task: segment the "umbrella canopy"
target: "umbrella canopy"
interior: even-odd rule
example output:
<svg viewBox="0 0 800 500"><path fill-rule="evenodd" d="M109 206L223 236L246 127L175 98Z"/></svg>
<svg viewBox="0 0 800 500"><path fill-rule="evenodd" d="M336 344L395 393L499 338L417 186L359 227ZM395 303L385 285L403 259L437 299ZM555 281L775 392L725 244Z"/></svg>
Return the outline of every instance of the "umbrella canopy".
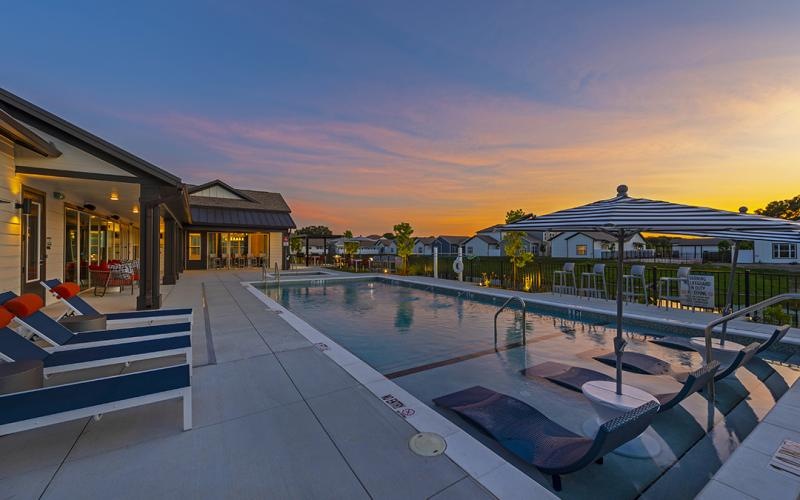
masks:
<svg viewBox="0 0 800 500"><path fill-rule="evenodd" d="M618 186L617 196L585 205L555 212L541 216L522 219L505 226L505 230L525 231L602 231L614 234L621 230L625 231L682 234L696 234L706 236L711 236L710 232L723 232L754 231L754 236L759 231L800 231L800 222L710 208L678 204L662 201L628 197L626 185Z"/></svg>
<svg viewBox="0 0 800 500"><path fill-rule="evenodd" d="M673 203L662 201L629 197L627 185L619 185L615 197L537 217L527 217L504 226L505 231L599 231L618 237L618 268L621 276L624 262L624 245L626 237L633 233L644 232L683 234L694 236L722 237L734 240L800 241L800 222L748 214L745 209L735 212ZM623 338L622 325L623 308L622 279L617 278L617 333L614 344L617 361L617 394L622 394L622 356L626 343ZM707 347L709 362L711 348Z"/></svg>

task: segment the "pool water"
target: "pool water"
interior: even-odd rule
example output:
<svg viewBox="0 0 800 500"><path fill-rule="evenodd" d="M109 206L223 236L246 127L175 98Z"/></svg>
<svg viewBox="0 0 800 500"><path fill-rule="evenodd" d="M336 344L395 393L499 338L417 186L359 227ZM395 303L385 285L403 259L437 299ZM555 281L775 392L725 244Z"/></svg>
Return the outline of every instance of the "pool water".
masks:
<svg viewBox="0 0 800 500"><path fill-rule="evenodd" d="M475 427L431 402L436 398L477 385L520 399L572 431L580 434L588 421L596 420L596 412L583 395L539 378L526 378L520 371L548 360L583 367L613 375L615 370L591 358L613 351L614 318L566 310L559 312L539 309L530 304L526 309L527 344L521 345L522 313L516 303L498 317L498 351L494 349L493 328L494 315L505 299L480 293L458 292L436 287L405 284L384 278L371 278L287 283L258 283L254 286L457 425L539 483L550 488L550 479L512 454ZM655 456L639 460L610 453L602 466L593 465L564 477L563 498L692 498L698 493L736 445L744 439L800 374L795 367L785 364L790 354L766 353L761 356L782 362L770 364L759 358L717 384L717 399L712 407L702 395L695 393L676 407L657 416L651 427L663 451ZM627 350L650 354L670 363L675 373L701 367L700 354L655 345L647 340L666 331L638 326L624 327ZM671 375L652 376L625 372L622 381L655 395L676 393L681 386ZM687 466L674 467L686 460Z"/></svg>
<svg viewBox="0 0 800 500"><path fill-rule="evenodd" d="M330 281L320 285L290 284L266 288L267 295L298 315L386 376L441 363L494 351L493 329L494 316L504 299L473 294L469 297L443 289L425 289L396 285L384 280L359 281ZM556 338L563 344L563 349L576 353L613 350L612 339L616 330L608 318L598 317L577 319L541 312L529 305L526 314L526 337L530 345ZM648 353L687 369L701 361L698 355L658 346L645 340L656 331L638 327L630 328L625 327L628 350ZM522 338L522 315L519 305L513 304L498 317L498 345L502 347L519 343Z"/></svg>

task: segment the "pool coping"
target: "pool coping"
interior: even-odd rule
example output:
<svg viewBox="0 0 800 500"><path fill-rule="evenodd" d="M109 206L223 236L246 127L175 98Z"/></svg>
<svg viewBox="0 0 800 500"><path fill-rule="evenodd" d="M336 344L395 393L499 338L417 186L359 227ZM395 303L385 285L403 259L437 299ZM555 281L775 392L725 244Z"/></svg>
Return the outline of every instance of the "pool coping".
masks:
<svg viewBox="0 0 800 500"><path fill-rule="evenodd" d="M558 498L552 492L498 455L476 439L370 366L359 358L277 302L268 297L249 282L240 282L243 286L269 309L278 313L281 318L374 395L419 432L433 432L442 436L447 444L444 454L486 489L499 498ZM351 280L356 278L344 276L338 279ZM361 276L357 278L375 277L375 275Z"/></svg>

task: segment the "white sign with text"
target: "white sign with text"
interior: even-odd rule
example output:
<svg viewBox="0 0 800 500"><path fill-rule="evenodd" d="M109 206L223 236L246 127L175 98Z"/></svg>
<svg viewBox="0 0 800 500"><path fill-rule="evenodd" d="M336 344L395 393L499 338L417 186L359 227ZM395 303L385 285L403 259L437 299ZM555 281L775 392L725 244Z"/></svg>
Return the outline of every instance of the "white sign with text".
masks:
<svg viewBox="0 0 800 500"><path fill-rule="evenodd" d="M692 307L698 307L711 309L715 307L714 277L703 275L689 275L686 281L680 283L680 303L685 306Z"/></svg>

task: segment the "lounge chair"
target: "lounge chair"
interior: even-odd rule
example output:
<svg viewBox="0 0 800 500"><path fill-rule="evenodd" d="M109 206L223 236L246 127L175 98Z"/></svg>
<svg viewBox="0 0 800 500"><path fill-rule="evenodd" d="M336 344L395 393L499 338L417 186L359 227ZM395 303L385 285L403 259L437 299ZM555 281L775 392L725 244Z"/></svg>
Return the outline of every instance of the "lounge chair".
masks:
<svg viewBox="0 0 800 500"><path fill-rule="evenodd" d="M32 294L26 294L18 297L12 292L6 292L0 295L0 305L6 308L16 316L16 320L29 330L47 341L54 346L66 346L78 344L91 343L95 346L139 341L191 336L191 323L164 324L121 329L75 333L48 316L40 310L44 303L38 295Z"/></svg>
<svg viewBox="0 0 800 500"><path fill-rule="evenodd" d="M622 356L622 365L623 369L643 374L656 375L668 374L682 382L689 376L689 372L681 371L673 371L671 365L652 356L640 353L625 351ZM737 351L723 351L715 352L714 356L720 363L720 371L715 375L714 380L719 381L736 371L740 367L747 364L756 354L760 344L755 342ZM616 354L612 352L599 356L595 356L594 359L610 366L616 366Z"/></svg>
<svg viewBox="0 0 800 500"><path fill-rule="evenodd" d="M124 409L181 397L183 404L183 431L192 428L192 414L190 365L181 365L95 379L14 393L0 395L0 436L91 416L99 416L107 412Z"/></svg>
<svg viewBox="0 0 800 500"><path fill-rule="evenodd" d="M556 362L546 362L521 370L522 374L529 378L539 377L544 378L558 385L582 393L582 387L586 382L595 381L614 381L614 378L603 373L581 367L571 366ZM720 365L719 361L713 360L712 362L688 374L679 392L654 395L660 404L659 413L669 410L694 393L706 386L719 369Z"/></svg>
<svg viewBox="0 0 800 500"><path fill-rule="evenodd" d="M54 373L90 368L179 355L185 355L187 364L191 365L192 359L191 346L189 337L185 336L135 342L120 343L100 346L90 343L75 346L69 349L59 348L52 350L44 349L7 327L13 316L6 308L0 307L0 359L9 362L29 360L41 360L44 365L44 374L48 376Z"/></svg>
<svg viewBox="0 0 800 500"><path fill-rule="evenodd" d="M97 310L77 294L81 290L77 284L68 282L63 284L58 278L40 282L43 287L68 307L69 312L78 315L105 315L108 327L137 326L166 322L192 323L193 310L189 308L148 310L144 311L134 311L111 313L103 313Z"/></svg>
<svg viewBox="0 0 800 500"><path fill-rule="evenodd" d="M651 401L621 416L603 423L593 439L572 432L562 427L529 405L517 399L480 386L475 386L434 400L435 405L452 410L476 425L509 451L546 474L552 475L553 488L557 491L562 491L561 475L577 471L594 462L601 464L605 455L644 432L655 416L659 405Z"/></svg>
<svg viewBox="0 0 800 500"><path fill-rule="evenodd" d="M649 341L659 345L687 351L697 351L703 353L705 350L705 343L700 344L693 342L691 337L677 336L665 336L649 340ZM789 331L791 325L784 325L775 329L769 338L759 343L757 354L762 352L770 348L774 344L781 341ZM720 352L728 352L721 349L714 348L715 355Z"/></svg>

